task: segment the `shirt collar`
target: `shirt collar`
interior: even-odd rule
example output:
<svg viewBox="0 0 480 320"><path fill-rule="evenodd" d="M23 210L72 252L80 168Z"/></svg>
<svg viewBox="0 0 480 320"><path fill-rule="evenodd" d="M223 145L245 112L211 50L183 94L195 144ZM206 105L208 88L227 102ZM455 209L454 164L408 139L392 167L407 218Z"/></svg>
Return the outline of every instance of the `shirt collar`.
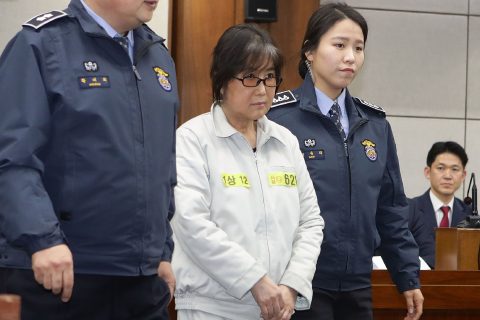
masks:
<svg viewBox="0 0 480 320"><path fill-rule="evenodd" d="M315 87L315 91L317 100L317 104L322 114L327 115L330 109L334 102L334 100L333 100L320 90L319 89ZM345 101L346 91L344 88L341 93L336 100L338 104L340 107L340 112L341 112L340 116L345 115L346 113Z"/></svg>
<svg viewBox="0 0 480 320"><path fill-rule="evenodd" d="M224 138L232 136L235 134L240 134L234 127L230 125L222 108L219 104L213 103L211 107L211 113L213 120L215 130L215 134L219 137L224 137ZM272 137L283 143L283 140L274 128L271 121L265 115L257 120L257 149Z"/></svg>
<svg viewBox="0 0 480 320"><path fill-rule="evenodd" d="M436 197L434 193L433 193L431 189L429 193L432 205L435 212L439 210L440 210L441 207L446 205L450 207L450 212L453 212L453 207L454 197L452 197L452 198L448 204L444 204L441 200Z"/></svg>
<svg viewBox="0 0 480 320"><path fill-rule="evenodd" d="M121 37L125 35L123 35L119 34L112 26L101 17L92 10L84 1L85 0L80 0L80 1L89 15L93 18L95 22L103 28L108 35L112 38L119 36ZM133 32L134 31L130 30L127 35L127 37L129 41L131 47L133 47L134 41Z"/></svg>

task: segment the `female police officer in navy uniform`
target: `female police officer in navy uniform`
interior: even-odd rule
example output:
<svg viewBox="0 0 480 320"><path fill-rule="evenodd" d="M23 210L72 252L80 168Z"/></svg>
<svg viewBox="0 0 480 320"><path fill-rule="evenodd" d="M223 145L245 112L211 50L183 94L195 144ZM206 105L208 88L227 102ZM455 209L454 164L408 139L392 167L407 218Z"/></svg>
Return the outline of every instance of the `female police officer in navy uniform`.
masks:
<svg viewBox="0 0 480 320"><path fill-rule="evenodd" d="M383 109L351 96L347 88L360 70L364 61L364 50L368 29L366 21L357 11L345 4L331 3L321 7L310 18L301 51L299 70L304 82L298 89L277 94L272 108L268 115L270 119L289 128L297 137L315 187L319 203L325 223L324 240L313 283L314 293L311 309L307 311L299 311L294 315L294 319L343 319L372 320L372 312L370 275L372 268L372 254L380 242L384 260L399 290L405 297L408 310L406 319L418 319L422 313L423 297L419 287L418 272L419 268L418 249L408 228L408 211L401 178L395 144L390 126L386 119Z"/></svg>

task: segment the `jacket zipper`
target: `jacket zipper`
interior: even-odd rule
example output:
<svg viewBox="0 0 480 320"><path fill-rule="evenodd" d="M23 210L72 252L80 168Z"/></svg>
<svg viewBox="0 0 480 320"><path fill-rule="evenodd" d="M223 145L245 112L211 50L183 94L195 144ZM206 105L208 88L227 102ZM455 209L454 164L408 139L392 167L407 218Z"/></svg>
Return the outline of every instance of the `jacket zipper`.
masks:
<svg viewBox="0 0 480 320"><path fill-rule="evenodd" d="M349 195L350 199L349 204L349 212L351 216L352 210L352 184L351 167L349 155L348 144L347 142L352 133L356 130L361 126L368 122L368 120L362 120L349 130L349 134L348 135L344 141L344 147L347 164L348 172ZM345 271L349 270L348 269L350 254L347 254L345 267Z"/></svg>
<svg viewBox="0 0 480 320"><path fill-rule="evenodd" d="M139 58L143 56L146 51L154 44L159 41L151 43L143 48L136 56L135 54L132 64L132 70L135 76L135 83L136 87L138 108L140 119L140 141L142 146L144 146L144 126L143 111L141 101L141 97L138 82L143 80L142 79L139 72L136 66ZM139 271L142 275L142 261L144 261L144 256L145 252L144 245L144 238L141 241L141 251L139 265ZM144 234L147 227L147 223L145 220L144 229ZM146 175L144 175L144 183L146 183ZM144 185L145 190L148 188ZM147 209L145 206L145 213Z"/></svg>
<svg viewBox="0 0 480 320"><path fill-rule="evenodd" d="M269 243L268 234L267 212L266 204L265 203L265 199L262 181L260 172L258 166L258 162L257 153L259 152L260 148L258 145L256 151L256 152L251 151L253 152L256 169L259 180L260 185L262 194L262 200L264 208L265 234L266 241L268 254L268 269L270 273L270 264L271 256ZM249 145L248 140L247 143Z"/></svg>

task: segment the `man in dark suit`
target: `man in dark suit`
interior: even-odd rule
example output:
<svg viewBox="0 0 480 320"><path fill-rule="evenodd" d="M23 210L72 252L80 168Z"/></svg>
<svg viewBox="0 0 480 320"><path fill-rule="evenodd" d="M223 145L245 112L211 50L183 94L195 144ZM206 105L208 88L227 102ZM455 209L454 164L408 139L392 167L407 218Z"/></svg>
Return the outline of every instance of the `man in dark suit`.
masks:
<svg viewBox="0 0 480 320"><path fill-rule="evenodd" d="M439 227L456 227L458 223L466 218L466 216L471 214L471 209L458 199L454 195L464 181L466 174L465 168L468 161L467 155L463 147L455 142L447 141L434 143L427 155L427 165L424 170L425 177L430 180L430 189L420 196L409 200L410 213L409 222L409 227L419 247L420 256L425 260L430 267L434 268L435 260L435 229Z"/></svg>

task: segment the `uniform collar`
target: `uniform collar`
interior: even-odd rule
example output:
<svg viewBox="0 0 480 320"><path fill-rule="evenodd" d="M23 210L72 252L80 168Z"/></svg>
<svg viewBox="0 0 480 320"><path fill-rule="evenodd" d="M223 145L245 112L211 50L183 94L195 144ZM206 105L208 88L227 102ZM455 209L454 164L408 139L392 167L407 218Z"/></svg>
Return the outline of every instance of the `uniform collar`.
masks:
<svg viewBox="0 0 480 320"><path fill-rule="evenodd" d="M300 96L299 98L300 102L299 106L301 109L317 113L321 113L317 105L317 100L316 96L315 89L313 82L309 74L307 73L302 84L299 88L299 92Z"/></svg>
<svg viewBox="0 0 480 320"><path fill-rule="evenodd" d="M234 127L230 125L222 108L219 104L213 103L211 107L211 113L213 120L215 133L217 137L227 138L236 134L240 134ZM257 149L272 137L284 144L286 143L282 140L280 136L273 126L271 121L264 115L259 119L257 121Z"/></svg>
<svg viewBox="0 0 480 320"><path fill-rule="evenodd" d="M117 32L109 23L90 8L83 0L79 0L87 12L95 22L103 28L109 37L113 38L118 37L124 37L124 35ZM128 44L128 54L133 63L134 47L134 42L133 31L129 30L127 34Z"/></svg>
<svg viewBox="0 0 480 320"><path fill-rule="evenodd" d="M317 103L317 97L314 85L312 80L309 74L307 73L303 82L301 86L296 91L299 95L300 104L299 105L300 109L311 112L324 115L321 111ZM349 121L350 129L359 121L363 119L368 119L368 115L355 104L347 88L345 88L341 95L345 94L344 99L344 110L347 114Z"/></svg>

